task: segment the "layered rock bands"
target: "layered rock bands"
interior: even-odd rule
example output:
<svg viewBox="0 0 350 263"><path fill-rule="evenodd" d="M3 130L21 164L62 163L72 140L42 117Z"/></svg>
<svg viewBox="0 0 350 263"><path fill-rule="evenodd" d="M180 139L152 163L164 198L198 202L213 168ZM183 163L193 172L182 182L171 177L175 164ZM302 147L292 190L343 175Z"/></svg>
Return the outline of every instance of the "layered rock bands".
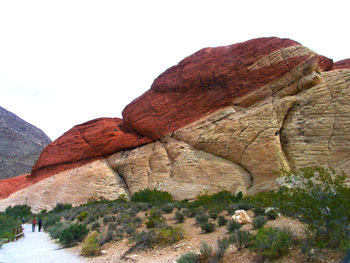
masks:
<svg viewBox="0 0 350 263"><path fill-rule="evenodd" d="M289 39L261 38L225 47L202 49L161 74L154 82L151 89L127 106L123 112L123 120L115 118L103 118L74 127L44 150L30 175L25 180L35 182L19 191L14 187L2 195L3 199L0 203L0 210L13 203L29 203L37 209L53 207L57 202L83 203L90 197L116 198L121 194L128 196L142 189L154 188L172 193L175 199L192 199L202 192L212 193L225 189L233 192L254 193L276 188L275 180L280 169L291 170L313 165L332 166L349 174L350 144L348 140L350 133L350 72L347 60L334 63L328 58L321 56ZM4 182L0 181L0 187L4 187Z"/></svg>

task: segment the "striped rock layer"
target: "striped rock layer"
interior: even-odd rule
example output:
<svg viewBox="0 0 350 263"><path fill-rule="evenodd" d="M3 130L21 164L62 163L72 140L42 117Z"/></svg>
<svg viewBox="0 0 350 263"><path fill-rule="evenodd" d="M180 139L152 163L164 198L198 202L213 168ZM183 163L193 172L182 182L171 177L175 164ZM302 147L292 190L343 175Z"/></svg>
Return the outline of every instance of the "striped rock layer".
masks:
<svg viewBox="0 0 350 263"><path fill-rule="evenodd" d="M53 207L57 202L83 203L90 197L114 199L121 194L129 196L138 191L147 188L169 191L177 199L192 199L202 192L212 193L225 189L233 192L254 193L276 188L276 171L282 168L289 170L314 165L331 166L349 173L350 147L348 140L350 133L350 71L344 62L335 63L292 40L275 38L261 38L229 46L203 49L188 57L159 76L148 91L128 105L123 112L123 119L103 118L76 126L48 146L42 153L31 174L24 179L29 182L26 188L14 187L1 196L0 209L11 203L24 203L33 200L31 205L37 209ZM0 181L0 187L4 188L4 182Z"/></svg>

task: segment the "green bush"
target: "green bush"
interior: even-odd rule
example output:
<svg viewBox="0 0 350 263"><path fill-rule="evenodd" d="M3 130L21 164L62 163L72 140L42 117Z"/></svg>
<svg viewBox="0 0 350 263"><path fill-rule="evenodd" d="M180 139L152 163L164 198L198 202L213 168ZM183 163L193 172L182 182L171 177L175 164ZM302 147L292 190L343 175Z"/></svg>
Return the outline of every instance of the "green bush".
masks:
<svg viewBox="0 0 350 263"><path fill-rule="evenodd" d="M203 213L198 213L195 218L196 218L196 223L202 225L200 224L207 223L209 219L207 215L205 214L207 213L201 212Z"/></svg>
<svg viewBox="0 0 350 263"><path fill-rule="evenodd" d="M333 168L312 167L301 169L293 173L282 170L282 184L284 183L285 187L279 191L275 201L279 206L281 212L289 216L295 217L307 225L308 231L312 233L315 239L320 244L325 243L327 247L338 248L343 244L350 243L350 189L345 183L346 174L337 174Z"/></svg>
<svg viewBox="0 0 350 263"><path fill-rule="evenodd" d="M253 209L254 215L255 217L260 215L263 216L265 215L265 209L261 207L256 207Z"/></svg>
<svg viewBox="0 0 350 263"><path fill-rule="evenodd" d="M80 212L79 216L77 218L78 221L81 222L86 218L87 218L88 214L89 213L85 211L81 211L83 212Z"/></svg>
<svg viewBox="0 0 350 263"><path fill-rule="evenodd" d="M59 239L64 229L68 227L70 225L66 224L62 223L64 222L57 221L55 224L50 226L46 229L45 229L50 235L53 239Z"/></svg>
<svg viewBox="0 0 350 263"><path fill-rule="evenodd" d="M0 240L2 239L11 240L13 236L13 228L19 227L21 225L21 221L17 218L19 217L14 218L14 217L4 213L0 213Z"/></svg>
<svg viewBox="0 0 350 263"><path fill-rule="evenodd" d="M237 230L237 231L230 235L229 239L231 244L233 244L236 246L237 250L241 250L247 247L250 243L252 239L252 236L249 231L241 230Z"/></svg>
<svg viewBox="0 0 350 263"><path fill-rule="evenodd" d="M75 245L83 240L89 231L86 226L87 225L81 224L74 224L68 227L69 228L64 229L59 238L59 241L67 246L71 246Z"/></svg>
<svg viewBox="0 0 350 263"><path fill-rule="evenodd" d="M56 223L60 221L60 216L59 216L55 214L50 214L52 215L48 215L43 221L43 227L45 230L49 227L56 224Z"/></svg>
<svg viewBox="0 0 350 263"><path fill-rule="evenodd" d="M31 208L27 205L16 205L12 207L11 206L7 207L5 211L6 214L14 217L15 218L23 218L31 215Z"/></svg>
<svg viewBox="0 0 350 263"><path fill-rule="evenodd" d="M176 260L177 263L200 263L199 259L198 261L198 256L194 253L192 252L190 252L180 256L181 257Z"/></svg>
<svg viewBox="0 0 350 263"><path fill-rule="evenodd" d="M91 229L92 230L96 230L100 227L100 223L98 222L94 222L93 224L92 222Z"/></svg>
<svg viewBox="0 0 350 263"><path fill-rule="evenodd" d="M289 254L289 250L293 243L293 237L291 232L289 229L285 229L281 230L277 228L267 227L269 228L260 228L257 233L252 239L252 244L251 249L256 252L260 253L263 257L270 260L274 260L282 257Z"/></svg>
<svg viewBox="0 0 350 263"><path fill-rule="evenodd" d="M243 226L234 220L229 220L227 226L228 233L229 232L231 233L236 231L238 230Z"/></svg>
<svg viewBox="0 0 350 263"><path fill-rule="evenodd" d="M185 219L185 217L183 213L179 211L178 210L175 214L176 223L183 223Z"/></svg>
<svg viewBox="0 0 350 263"><path fill-rule="evenodd" d="M260 215L256 217L255 217L252 222L252 224L255 230L256 229L263 227L267 221L266 217L261 215Z"/></svg>
<svg viewBox="0 0 350 263"><path fill-rule="evenodd" d="M100 247L98 240L98 233L95 231L94 231L85 239L82 245L82 247L81 254L88 257L95 256L97 256L101 254Z"/></svg>
<svg viewBox="0 0 350 263"><path fill-rule="evenodd" d="M57 203L55 207L52 211L54 213L59 213L65 210L70 210L72 207L72 205L70 204Z"/></svg>
<svg viewBox="0 0 350 263"><path fill-rule="evenodd" d="M211 223L205 223L201 224L201 228L203 232L204 231L206 233L212 233L215 229L215 224Z"/></svg>
<svg viewBox="0 0 350 263"><path fill-rule="evenodd" d="M197 207L202 206L206 208L207 209L214 209L218 211L222 211L227 206L230 204L237 202L242 199L243 196L241 192L236 195L236 196L232 194L228 191L227 190L223 190L219 192L211 195L206 194L198 195L195 201L192 202L192 207Z"/></svg>
<svg viewBox="0 0 350 263"><path fill-rule="evenodd" d="M167 214L172 212L173 210L173 206L172 206L168 204L169 205L166 205L161 208L162 210L162 212L167 213Z"/></svg>
<svg viewBox="0 0 350 263"><path fill-rule="evenodd" d="M223 226L226 225L228 220L222 215L219 215L218 218L218 224L219 226Z"/></svg>
<svg viewBox="0 0 350 263"><path fill-rule="evenodd" d="M171 194L167 192L163 191L146 189L147 190L142 190L138 192L137 192L131 197L131 201L136 202L142 202L153 203L162 204L166 203L173 202L173 200Z"/></svg>
<svg viewBox="0 0 350 263"><path fill-rule="evenodd" d="M213 256L213 248L205 242L202 242L202 244L200 250L200 261L208 262Z"/></svg>
<svg viewBox="0 0 350 263"><path fill-rule="evenodd" d="M274 220L278 218L279 217L279 213L278 213L277 209L272 209L268 210L265 214L268 220Z"/></svg>
<svg viewBox="0 0 350 263"><path fill-rule="evenodd" d="M225 237L221 239L218 239L217 244L218 248L215 254L215 257L213 261L210 262L217 262L221 260L223 258L226 251L230 244L230 242L228 238Z"/></svg>
<svg viewBox="0 0 350 263"><path fill-rule="evenodd" d="M218 212L216 211L210 211L209 213L209 217L215 220L215 218L216 220L218 216Z"/></svg>

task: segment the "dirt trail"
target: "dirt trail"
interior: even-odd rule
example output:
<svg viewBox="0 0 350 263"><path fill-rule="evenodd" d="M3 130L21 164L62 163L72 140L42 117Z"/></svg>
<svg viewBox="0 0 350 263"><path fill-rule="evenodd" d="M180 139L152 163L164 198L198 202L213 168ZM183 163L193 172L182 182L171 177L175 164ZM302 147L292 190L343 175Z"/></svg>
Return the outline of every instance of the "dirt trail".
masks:
<svg viewBox="0 0 350 263"><path fill-rule="evenodd" d="M36 228L36 232L32 232L31 225L27 224L24 224L24 237L15 242L8 243L3 245L0 249L0 263L46 263L84 263L88 261L76 254L70 252L65 249L63 249L50 238L48 234L44 232L39 232Z"/></svg>

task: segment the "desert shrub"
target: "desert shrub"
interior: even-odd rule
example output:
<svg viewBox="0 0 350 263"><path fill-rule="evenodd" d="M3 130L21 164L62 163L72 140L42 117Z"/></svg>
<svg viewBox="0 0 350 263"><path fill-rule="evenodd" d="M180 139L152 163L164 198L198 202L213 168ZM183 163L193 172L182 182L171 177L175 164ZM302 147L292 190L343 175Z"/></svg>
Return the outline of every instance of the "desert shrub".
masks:
<svg viewBox="0 0 350 263"><path fill-rule="evenodd" d="M95 256L97 256L101 254L100 250L100 246L98 242L98 233L95 231L94 231L85 239L82 245L82 247L81 254L88 257Z"/></svg>
<svg viewBox="0 0 350 263"><path fill-rule="evenodd" d="M173 206L172 206L169 204L166 205L161 208L162 212L167 213L167 214L172 212L173 210Z"/></svg>
<svg viewBox="0 0 350 263"><path fill-rule="evenodd" d="M236 231L242 227L243 226L234 220L229 220L227 224L227 228L228 232L230 232L231 233Z"/></svg>
<svg viewBox="0 0 350 263"><path fill-rule="evenodd" d="M268 220L274 220L279 217L279 213L278 213L277 209L271 209L266 212L265 213L266 216Z"/></svg>
<svg viewBox="0 0 350 263"><path fill-rule="evenodd" d="M179 211L178 210L175 214L176 223L183 223L185 219L185 217L183 213Z"/></svg>
<svg viewBox="0 0 350 263"><path fill-rule="evenodd" d="M205 242L202 242L202 244L200 248L200 257L199 257L201 261L208 262L211 257L212 259L213 255L213 248Z"/></svg>
<svg viewBox="0 0 350 263"><path fill-rule="evenodd" d="M7 207L5 211L6 214L14 217L15 218L23 218L31 215L31 208L27 205L14 205L13 207L11 206Z"/></svg>
<svg viewBox="0 0 350 263"><path fill-rule="evenodd" d="M13 236L13 228L18 227L21 225L21 221L20 221L17 216L16 218L5 213L0 213L0 241L1 243L1 239L8 240L12 240Z"/></svg>
<svg viewBox="0 0 350 263"><path fill-rule="evenodd" d="M255 207L253 210L255 217L261 215L261 216L265 215L265 209L261 207Z"/></svg>
<svg viewBox="0 0 350 263"><path fill-rule="evenodd" d="M219 215L218 218L218 224L219 226L223 226L226 225L228 220L222 215Z"/></svg>
<svg viewBox="0 0 350 263"><path fill-rule="evenodd" d="M100 223L98 222L94 222L93 224L92 222L91 229L92 230L96 230L100 227Z"/></svg>
<svg viewBox="0 0 350 263"><path fill-rule="evenodd" d="M87 218L88 214L88 212L84 211L80 212L80 213L77 218L78 221L81 222L86 218Z"/></svg>
<svg viewBox="0 0 350 263"><path fill-rule="evenodd" d="M252 239L252 236L249 231L241 230L237 230L237 231L230 235L229 239L230 243L235 245L238 251L239 250L246 248L250 243Z"/></svg>
<svg viewBox="0 0 350 263"><path fill-rule="evenodd" d="M70 210L72 207L72 205L70 204L57 203L53 210L51 211L54 213L59 213L65 210Z"/></svg>
<svg viewBox="0 0 350 263"><path fill-rule="evenodd" d="M53 214L52 214L48 216L43 220L43 228L46 230L48 227L53 225L60 221L60 216Z"/></svg>
<svg viewBox="0 0 350 263"><path fill-rule="evenodd" d="M201 228L203 232L208 233L212 233L215 229L215 224L211 223L207 223L209 222L201 224Z"/></svg>
<svg viewBox="0 0 350 263"><path fill-rule="evenodd" d="M116 200L116 202L121 203L125 203L129 201L127 196L124 194L120 195Z"/></svg>
<svg viewBox="0 0 350 263"><path fill-rule="evenodd" d="M209 219L207 215L205 214L207 213L202 212L200 213L199 213L195 216L196 222L196 223L202 225L200 224L207 223Z"/></svg>
<svg viewBox="0 0 350 263"><path fill-rule="evenodd" d="M243 196L241 192L235 196L228 191L227 190L223 190L219 192L211 195L206 194L198 195L195 201L194 200L191 204L192 207L197 207L202 206L206 208L207 209L214 209L218 211L222 211L227 206L232 203L238 202Z"/></svg>
<svg viewBox="0 0 350 263"><path fill-rule="evenodd" d="M170 193L164 191L160 191L155 189L154 190L146 189L147 190L142 190L138 192L137 192L131 197L131 201L136 202L142 202L153 203L162 204L166 203L173 202L173 201L172 197Z"/></svg>
<svg viewBox="0 0 350 263"><path fill-rule="evenodd" d="M136 228L134 223L130 223L126 225L125 228L125 232L130 236L134 235L136 232Z"/></svg>
<svg viewBox="0 0 350 263"><path fill-rule="evenodd" d="M63 230L59 238L59 241L67 246L72 246L83 240L89 231L86 226L87 225L81 224L73 224Z"/></svg>
<svg viewBox="0 0 350 263"><path fill-rule="evenodd" d="M106 224L112 220L112 217L108 215L105 215L103 218L103 223Z"/></svg>
<svg viewBox="0 0 350 263"><path fill-rule="evenodd" d="M315 167L311 168L310 167L301 169L293 173L285 171L282 171L283 176L280 182L284 187L278 194L277 201L281 212L289 216L295 217L307 225L308 231L312 233L314 237L320 244L325 243L327 247L338 248L343 244L350 243L350 189L345 183L346 174L342 173L336 173L334 169L330 168Z"/></svg>
<svg viewBox="0 0 350 263"><path fill-rule="evenodd" d="M185 208L183 211L184 215L189 218L192 218L196 216L194 215L196 215L198 211L197 208Z"/></svg>
<svg viewBox="0 0 350 263"><path fill-rule="evenodd" d="M260 253L263 257L270 260L274 260L282 257L288 254L290 248L293 244L293 237L291 231L288 229L283 229L281 230L277 228L267 227L269 228L260 228L255 236L253 236L251 249L256 252Z"/></svg>
<svg viewBox="0 0 350 263"><path fill-rule="evenodd" d="M255 217L252 222L253 227L256 229L263 227L267 221L266 217L261 215L258 215L260 216Z"/></svg>
<svg viewBox="0 0 350 263"><path fill-rule="evenodd" d="M102 234L100 234L99 239L99 245L101 246L111 241L115 238L115 231L111 230L108 230L106 231Z"/></svg>
<svg viewBox="0 0 350 263"><path fill-rule="evenodd" d="M209 217L215 220L215 218L216 220L218 216L218 212L216 211L210 211L209 213Z"/></svg>
<svg viewBox="0 0 350 263"><path fill-rule="evenodd" d="M68 227L69 225L68 223L64 224L63 222L57 221L55 224L50 226L46 229L45 229L50 235L53 239L58 239L61 235L64 229Z"/></svg>
<svg viewBox="0 0 350 263"><path fill-rule="evenodd" d="M225 237L221 239L218 239L217 242L217 247L218 247L215 253L214 259L210 262L217 262L221 260L223 258L226 251L230 244L229 238Z"/></svg>
<svg viewBox="0 0 350 263"><path fill-rule="evenodd" d="M89 224L95 221L96 220L96 216L94 214L90 214L87 219L87 223Z"/></svg>
<svg viewBox="0 0 350 263"><path fill-rule="evenodd" d="M180 256L176 261L178 263L200 263L200 262L197 255L195 253L191 252L185 254Z"/></svg>

